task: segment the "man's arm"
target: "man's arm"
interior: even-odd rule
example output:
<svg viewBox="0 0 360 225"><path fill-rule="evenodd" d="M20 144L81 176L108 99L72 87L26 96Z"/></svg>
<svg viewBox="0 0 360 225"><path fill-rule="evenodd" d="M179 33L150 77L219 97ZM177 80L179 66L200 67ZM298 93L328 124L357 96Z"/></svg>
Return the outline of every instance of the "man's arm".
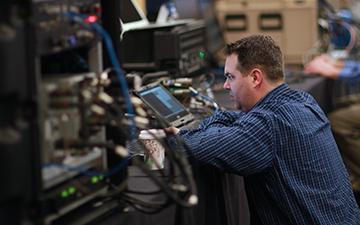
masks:
<svg viewBox="0 0 360 225"><path fill-rule="evenodd" d="M200 125L201 128L207 128L213 126L220 127L225 126L229 126L238 119L242 116L246 114L245 113L238 111L239 112L231 111L226 111L216 110L214 114L214 115L211 116L203 120L201 124Z"/></svg>
<svg viewBox="0 0 360 225"><path fill-rule="evenodd" d="M230 126L214 126L210 124L213 122L198 129L187 131L181 131L179 133L189 147L188 154L192 157L202 162L213 165L223 170L236 173L240 175L247 175L259 172L271 166L273 157L272 134L272 130L271 123L262 115L255 115L250 119L233 122Z"/></svg>

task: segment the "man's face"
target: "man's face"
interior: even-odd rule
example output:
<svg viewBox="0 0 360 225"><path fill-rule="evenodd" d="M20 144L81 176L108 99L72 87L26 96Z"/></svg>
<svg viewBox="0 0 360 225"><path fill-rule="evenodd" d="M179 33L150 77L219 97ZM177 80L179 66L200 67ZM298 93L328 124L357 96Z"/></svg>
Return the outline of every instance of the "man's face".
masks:
<svg viewBox="0 0 360 225"><path fill-rule="evenodd" d="M232 54L226 58L224 75L227 78L223 86L225 89L230 91L230 97L234 102L235 108L245 112L249 111L253 105L251 104L252 100L252 90L253 92L252 85L252 80L251 76L245 75L240 72L237 67L238 63L236 54Z"/></svg>

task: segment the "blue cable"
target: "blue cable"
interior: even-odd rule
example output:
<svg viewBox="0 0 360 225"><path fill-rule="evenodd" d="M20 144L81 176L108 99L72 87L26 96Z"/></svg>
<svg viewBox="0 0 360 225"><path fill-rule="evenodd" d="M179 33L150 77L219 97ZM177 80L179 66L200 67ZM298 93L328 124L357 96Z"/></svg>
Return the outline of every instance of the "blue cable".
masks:
<svg viewBox="0 0 360 225"><path fill-rule="evenodd" d="M132 140L136 139L136 126L134 118L135 116L134 110L132 106L126 79L125 80L125 75L116 56L110 35L108 34L106 30L102 28L99 24L95 23L86 24L82 21L88 16L81 14L70 12L62 14L66 17L79 24L88 30L94 30L101 35L105 44L110 60L118 79L120 83L120 91L122 92L125 99L125 104L128 115L131 122L130 128L130 139ZM62 167L70 171L76 171L89 176L98 175L107 176L111 176L121 170L128 165L129 157L123 160L118 164L112 168L112 170L105 174L98 172L93 172L85 171L85 168L79 167L71 167L61 164L49 164L43 166L53 166Z"/></svg>
<svg viewBox="0 0 360 225"><path fill-rule="evenodd" d="M202 94L193 88L191 87L189 87L190 92L193 97L198 97L202 99L203 100L209 101L213 106L215 109L219 109L219 107L215 100L211 98L208 96Z"/></svg>
<svg viewBox="0 0 360 225"><path fill-rule="evenodd" d="M126 80L124 72L121 68L119 61L117 59L112 42L111 38L107 31L100 26L99 24L95 23L86 24L82 21L87 17L86 15L69 12L64 14L65 17L68 17L74 21L80 24L89 30L94 30L101 35L104 41L110 60L118 79L120 83L120 88L123 94L125 99L125 103L128 115L131 121L130 132L130 139L132 140L136 139L136 127L134 118L135 116L134 109L133 109Z"/></svg>

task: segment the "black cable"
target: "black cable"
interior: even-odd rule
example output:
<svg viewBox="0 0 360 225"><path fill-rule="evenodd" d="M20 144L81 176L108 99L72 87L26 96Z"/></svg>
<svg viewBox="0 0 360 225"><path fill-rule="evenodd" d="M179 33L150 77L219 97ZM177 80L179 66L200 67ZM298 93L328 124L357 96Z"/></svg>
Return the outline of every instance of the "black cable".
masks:
<svg viewBox="0 0 360 225"><path fill-rule="evenodd" d="M118 196L118 199L122 199L128 202L130 202L137 205L153 209L157 209L162 208L167 205L170 201L171 200L167 198L165 201L160 201L156 202L154 201L150 203L137 198L136 197L124 194Z"/></svg>
<svg viewBox="0 0 360 225"><path fill-rule="evenodd" d="M184 170L183 171L184 165L179 165L179 167L185 177L188 177L189 175L190 174L186 174ZM169 146L166 146L165 150L168 150L165 152L169 153L170 152L169 156L172 156L173 151L170 149L169 151ZM155 137L155 135L151 134L154 137L165 147L163 141ZM140 144L142 148L143 149L147 150L145 145L141 142L140 143ZM167 176L163 173L162 172L162 170L160 170L160 171L164 177L165 177ZM173 161L174 157L170 157L170 161ZM170 163L172 169L172 167L173 163ZM116 107L111 107L114 108L118 108ZM162 124L163 126L166 124ZM177 156L175 159L178 158Z"/></svg>
<svg viewBox="0 0 360 225"><path fill-rule="evenodd" d="M135 209L144 213L150 214L159 212L167 207L172 203L169 198L161 202L156 202L152 201L150 202L144 201L133 196L127 195L123 193L128 192L132 192L129 194L138 194L142 195L147 194L151 195L164 193L160 190L159 190L151 192L130 191L125 189L126 190L118 190L117 186L113 185L111 186L114 188L115 192L110 195L107 195L103 196L103 199L112 199L117 198L115 199L121 200L129 204ZM142 208L141 207L156 209L151 211ZM166 195L163 196L167 197Z"/></svg>
<svg viewBox="0 0 360 225"><path fill-rule="evenodd" d="M183 151L179 150L175 150L175 151L171 149L170 143L166 142L162 142L164 141L158 139L158 141L162 143L165 149L169 156L171 161L175 162L180 170L184 177L184 178L188 178L186 180L189 181L188 184L192 184L191 183L189 180L189 178L192 178L192 174L189 174L186 170L185 172L184 168L188 167L189 163L188 162L183 160L186 157L183 155ZM183 142L182 141L180 146L186 144ZM192 186L189 188L191 193L192 189L193 189ZM179 138L177 135L176 138ZM176 145L177 147L180 145ZM173 165L172 163L169 165ZM176 142L179 143L179 141Z"/></svg>
<svg viewBox="0 0 360 225"><path fill-rule="evenodd" d="M163 189L173 200L181 205L182 205L187 207L192 206L187 203L189 202L184 202L183 200L178 198L178 196L175 196L172 192L172 190L170 190L166 187L161 184L157 177L156 177L146 169L143 164L137 164L137 166L145 172L149 176L150 176L157 185L163 188ZM168 153L172 154L174 152L168 150L168 146L164 146ZM183 168L187 166L182 165L181 167L180 165L180 170L184 171L183 170ZM188 176L188 173L183 173L187 179ZM191 186L190 190L194 189ZM161 141L160 139L159 141Z"/></svg>
<svg viewBox="0 0 360 225"><path fill-rule="evenodd" d="M153 134L151 134L154 138L160 142L164 147L166 152L168 152L171 167L172 175L166 183L163 182L151 172L147 166L142 162L138 162L134 159L134 164L138 167L154 181L156 185L160 187L161 191L162 189L166 195L175 202L183 206L188 207L194 205L191 201L189 204L189 199L183 199L178 196L178 191L183 191L185 197L189 198L196 193L192 192L195 190L193 185L188 186L193 183L192 181L191 173L189 174L187 170L184 170L185 167L188 167L188 163L182 160L178 153L176 153L170 149L166 142L162 141ZM120 129L121 123L118 119L118 116L122 116L122 112L118 108L111 104L107 104L103 102L106 106L108 113L109 111L112 113L105 115L105 119L109 124L119 128L120 132L122 132L122 129ZM169 180L172 184L176 177L175 170L173 167L174 163L178 166L184 180L186 181L187 185L181 184L179 185L183 185L186 187L183 190L174 190L174 188L169 186ZM144 143L140 141L138 146L146 152L148 151ZM135 193L148 195L160 192L148 192L132 191ZM121 196L121 191L115 191L106 197L113 196ZM161 175L166 178L167 176L165 175L163 170L160 170ZM115 124L112 124L111 121L115 121ZM149 205L153 205L152 203L146 203ZM128 192L132 192L129 189Z"/></svg>
<svg viewBox="0 0 360 225"><path fill-rule="evenodd" d="M153 79L163 77L168 77L169 75L168 71L157 71L159 72L147 73L142 76L142 80L143 84L146 84Z"/></svg>
<svg viewBox="0 0 360 225"><path fill-rule="evenodd" d="M192 171L189 169L184 170L186 169L184 168L191 168L187 165L190 165L185 155L183 150L176 150L174 151L170 149L169 143L166 142L166 149L168 153L173 154L174 154L175 162L177 162L179 168L181 172L187 180L189 184L189 188L191 192L195 195L197 195L195 182L193 179ZM185 152L186 150L190 151L190 150L186 144L181 138L180 136L176 135L172 136L175 138L176 144L177 147L181 146L185 148ZM159 121L162 126L163 127L167 127L167 124L165 120L159 117Z"/></svg>
<svg viewBox="0 0 360 225"><path fill-rule="evenodd" d="M142 163L136 163L134 164L138 167L155 182L155 184L161 188L167 196L175 202L185 207L190 207L194 205L193 203L189 203L187 198L185 201L177 196L177 192L175 192L171 189L167 186L169 185L162 183L159 178L149 171L149 168L141 162ZM120 192L115 192L111 194L103 197L115 197L119 194L120 197L123 194ZM190 188L190 190L194 189L195 188ZM192 195L188 196L190 194L188 194L187 197L189 197Z"/></svg>
<svg viewBox="0 0 360 225"><path fill-rule="evenodd" d="M210 87L214 84L215 80L215 74L210 72L205 74L202 76L206 78L200 78L200 82L206 82L206 85ZM210 78L210 80L207 79Z"/></svg>
<svg viewBox="0 0 360 225"><path fill-rule="evenodd" d="M159 178L149 171L146 165L142 164L137 164L138 167L147 175L153 180L155 184L159 186L165 193L165 194L175 202L180 205L184 207L190 207L194 205L195 204L189 203L188 199L185 200L180 198L177 196L177 192L175 192L162 182L161 182ZM188 196L187 194L187 198L188 197L195 194L189 193L192 195Z"/></svg>
<svg viewBox="0 0 360 225"><path fill-rule="evenodd" d="M336 12L336 11L332 4L331 4L326 0L319 0L320 7L322 5L324 6L319 8L324 8L328 9L331 13L335 14Z"/></svg>
<svg viewBox="0 0 360 225"><path fill-rule="evenodd" d="M163 210L172 204L172 202L168 201L158 205L148 205L147 203L129 196L123 197L125 196L123 196L118 199L121 201L123 201L129 204L136 210L143 213L148 214L155 214ZM153 210L145 210L143 207L150 208L155 209ZM143 206L141 207L138 206Z"/></svg>
<svg viewBox="0 0 360 225"><path fill-rule="evenodd" d="M144 213L151 214L157 213L168 207L172 202L165 194L164 196L168 198L162 202L155 202L151 201L147 202L129 195L123 194L126 192L132 192L129 194L138 194L142 195L147 194L151 195L165 193L160 190L159 190L152 192L144 192L130 191L125 189L119 190L118 190L117 186L113 185L112 186L115 190L113 193L104 195L102 197L102 201L106 201L107 200L116 198L116 199L124 201L126 203L130 204L134 209ZM154 210L146 210L143 208L147 208L156 209Z"/></svg>
<svg viewBox="0 0 360 225"><path fill-rule="evenodd" d="M132 194L145 195L152 195L159 194L163 191L161 189L154 191L145 192L137 190L135 190L125 189L124 192Z"/></svg>

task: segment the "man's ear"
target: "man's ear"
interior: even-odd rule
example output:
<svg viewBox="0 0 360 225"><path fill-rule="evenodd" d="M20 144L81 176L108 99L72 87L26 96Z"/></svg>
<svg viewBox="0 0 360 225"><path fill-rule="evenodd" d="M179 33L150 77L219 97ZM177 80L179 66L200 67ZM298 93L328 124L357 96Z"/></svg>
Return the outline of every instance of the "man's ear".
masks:
<svg viewBox="0 0 360 225"><path fill-rule="evenodd" d="M263 82L264 76L263 71L257 68L255 68L251 71L250 75L249 75L252 80L251 80L254 86L255 87L257 87Z"/></svg>

